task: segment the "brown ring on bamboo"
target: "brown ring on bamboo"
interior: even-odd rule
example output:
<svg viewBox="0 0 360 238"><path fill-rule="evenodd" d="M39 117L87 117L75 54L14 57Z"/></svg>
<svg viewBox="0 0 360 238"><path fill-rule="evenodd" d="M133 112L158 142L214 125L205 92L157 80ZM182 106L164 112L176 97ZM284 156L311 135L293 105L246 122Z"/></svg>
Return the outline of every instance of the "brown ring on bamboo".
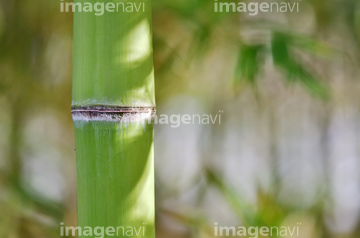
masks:
<svg viewBox="0 0 360 238"><path fill-rule="evenodd" d="M156 114L156 110L155 107L120 107L98 106L85 106L81 107L72 107L71 113L74 121L109 121L132 122L145 122L152 123L154 118Z"/></svg>

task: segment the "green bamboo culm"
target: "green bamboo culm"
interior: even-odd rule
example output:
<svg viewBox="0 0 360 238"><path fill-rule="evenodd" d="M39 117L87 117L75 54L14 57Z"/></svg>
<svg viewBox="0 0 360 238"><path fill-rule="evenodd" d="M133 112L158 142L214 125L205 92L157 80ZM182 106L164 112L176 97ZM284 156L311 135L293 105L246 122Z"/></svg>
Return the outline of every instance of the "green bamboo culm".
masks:
<svg viewBox="0 0 360 238"><path fill-rule="evenodd" d="M153 66L151 16L151 2L142 0L120 1L101 0L95 2L104 3L113 2L117 7L118 11L110 12L105 10L103 15L96 15L92 12L74 12L73 96L72 109L75 131L77 176L78 226L82 228L111 227L104 237L139 237L154 238L155 234L153 131L153 124L149 122L155 111L154 72ZM138 8L131 11L123 11L123 5L130 6L130 4ZM89 2L86 0L75 0L74 4ZM79 234L79 237L89 237L88 234Z"/></svg>

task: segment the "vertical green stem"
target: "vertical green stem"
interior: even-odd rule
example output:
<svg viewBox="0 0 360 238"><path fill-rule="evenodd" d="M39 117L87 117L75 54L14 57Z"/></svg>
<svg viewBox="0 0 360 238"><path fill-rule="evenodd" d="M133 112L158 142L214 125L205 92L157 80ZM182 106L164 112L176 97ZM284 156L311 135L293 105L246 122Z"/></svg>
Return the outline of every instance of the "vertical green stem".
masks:
<svg viewBox="0 0 360 238"><path fill-rule="evenodd" d="M153 125L147 122L153 115L155 110L154 77L152 53L151 2L142 0L125 1L97 0L97 2L106 4L112 2L116 7L114 12L105 11L103 15L97 15L93 12L75 12L74 17L74 53L73 76L73 95L72 110L75 128L78 198L78 224L81 228L112 227L116 229L114 234L112 228L108 228L108 233L103 237L112 237L110 234L120 237L144 237L151 238L155 237L154 220L154 174L153 141ZM74 0L75 4L88 2L83 0ZM89 237L83 234L78 237ZM133 12L129 7L133 5Z"/></svg>

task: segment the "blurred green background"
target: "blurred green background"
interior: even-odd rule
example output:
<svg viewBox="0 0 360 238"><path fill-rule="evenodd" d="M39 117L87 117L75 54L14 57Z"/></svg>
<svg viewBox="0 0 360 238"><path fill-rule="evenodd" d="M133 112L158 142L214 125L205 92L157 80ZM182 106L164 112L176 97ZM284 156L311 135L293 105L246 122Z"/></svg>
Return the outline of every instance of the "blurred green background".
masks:
<svg viewBox="0 0 360 238"><path fill-rule="evenodd" d="M267 226L284 225L295 226L301 221L300 238L324 237L349 238L360 237L360 86L359 82L360 38L360 2L355 0L301 0L299 13L261 13L257 16L235 13L214 13L212 0L153 0L154 55L158 114L217 114L223 110L221 125L183 125L176 129L168 125L157 125L155 131L157 238L202 238L213 237L213 226L215 222L221 225ZM72 13L60 13L59 0L0 0L0 238L25 238L59 237L59 224L76 225L76 192L74 138L70 108L71 98L72 48Z"/></svg>

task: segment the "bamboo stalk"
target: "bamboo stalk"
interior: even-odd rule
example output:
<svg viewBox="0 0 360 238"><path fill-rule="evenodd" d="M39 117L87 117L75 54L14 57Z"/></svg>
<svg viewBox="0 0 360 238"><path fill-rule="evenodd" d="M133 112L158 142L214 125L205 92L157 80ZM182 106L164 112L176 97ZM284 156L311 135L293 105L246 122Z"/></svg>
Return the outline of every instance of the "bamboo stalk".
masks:
<svg viewBox="0 0 360 238"><path fill-rule="evenodd" d="M74 38L73 93L72 111L75 130L78 201L78 227L124 227L128 237L144 237L151 238L155 237L154 218L154 172L153 149L153 125L145 122L155 114L154 75L152 53L151 8L150 1L132 0L127 2L144 5L140 12L106 12L101 16L97 16L93 13L79 12L74 13ZM118 236L123 236L124 230L120 229ZM135 228L132 236L129 227ZM142 228L140 236L135 234ZM86 2L82 0L75 0L75 2ZM103 0L97 2L109 2Z"/></svg>

